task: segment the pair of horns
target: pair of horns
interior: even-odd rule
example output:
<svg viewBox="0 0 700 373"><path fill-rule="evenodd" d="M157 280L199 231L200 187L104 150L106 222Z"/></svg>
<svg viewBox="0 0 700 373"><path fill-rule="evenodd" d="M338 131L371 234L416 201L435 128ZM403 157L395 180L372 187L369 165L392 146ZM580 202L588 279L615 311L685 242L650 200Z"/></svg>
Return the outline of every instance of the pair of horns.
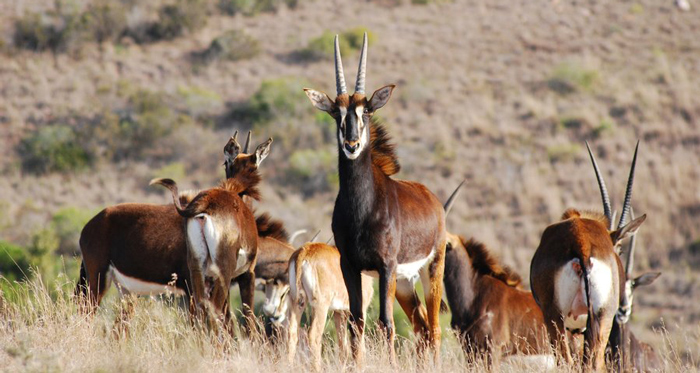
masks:
<svg viewBox="0 0 700 373"><path fill-rule="evenodd" d="M366 31L364 35L359 64L355 89L355 93L365 94L366 63L367 59L367 45L368 37ZM339 45L339 38L337 34L335 37L335 58L336 80L337 95L347 94L347 89L345 81Z"/></svg>
<svg viewBox="0 0 700 373"><path fill-rule="evenodd" d="M637 157L639 145L639 141L637 141L630 171L627 184L623 207L618 224L617 229L619 229L627 224L630 213L631 205L630 205ZM604 213L609 222L609 230L613 230L614 218L611 211L611 205L610 200L606 186L594 156L587 141L586 145L594 168L602 198Z"/></svg>
<svg viewBox="0 0 700 373"><path fill-rule="evenodd" d="M247 154L249 149L249 147L251 140L252 135L252 131L249 131L247 137L245 145L243 151L243 153ZM238 132L237 129L231 139L236 143L237 143L237 136Z"/></svg>

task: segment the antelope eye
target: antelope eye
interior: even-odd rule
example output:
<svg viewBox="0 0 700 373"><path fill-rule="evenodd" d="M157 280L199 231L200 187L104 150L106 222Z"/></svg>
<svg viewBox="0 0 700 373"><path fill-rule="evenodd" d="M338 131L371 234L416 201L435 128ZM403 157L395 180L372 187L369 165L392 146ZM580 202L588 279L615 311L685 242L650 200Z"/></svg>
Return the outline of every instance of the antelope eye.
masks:
<svg viewBox="0 0 700 373"><path fill-rule="evenodd" d="M365 113L363 114L368 114L370 111L368 107L365 107L363 111Z"/></svg>

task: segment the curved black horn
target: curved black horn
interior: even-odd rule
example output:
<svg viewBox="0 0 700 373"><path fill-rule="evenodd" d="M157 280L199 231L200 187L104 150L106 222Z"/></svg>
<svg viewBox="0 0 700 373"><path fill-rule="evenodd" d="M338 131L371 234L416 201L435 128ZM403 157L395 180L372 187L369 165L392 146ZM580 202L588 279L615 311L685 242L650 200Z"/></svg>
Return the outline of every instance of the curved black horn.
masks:
<svg viewBox="0 0 700 373"><path fill-rule="evenodd" d="M339 45L339 39L337 34L335 37L335 58L336 80L336 85L337 95L347 94L347 90L344 75L341 56Z"/></svg>
<svg viewBox="0 0 700 373"><path fill-rule="evenodd" d="M170 190L173 200L173 202L179 214L184 216L184 210L181 205L179 197L179 193L177 185L172 179L164 178L155 178L150 181L148 185L160 185Z"/></svg>
<svg viewBox="0 0 700 373"><path fill-rule="evenodd" d="M636 145L633 159L627 184L623 207L618 225L618 229L622 227L627 224L627 218L629 214L630 210L630 206L634 176L638 151L639 145L639 139Z"/></svg>
<svg viewBox="0 0 700 373"><path fill-rule="evenodd" d="M445 216L447 216L452 208L455 202L457 196L458 196L462 186L466 181L466 177L457 187L447 200L444 206L445 214Z"/></svg>
<svg viewBox="0 0 700 373"><path fill-rule="evenodd" d="M358 70L356 83L355 88L355 93L365 94L365 86L367 54L367 43L368 41L367 32L364 32L363 45L361 51L360 60Z"/></svg>
<svg viewBox="0 0 700 373"><path fill-rule="evenodd" d="M248 154L249 146L251 141L252 131L249 131L247 137L243 152L244 154Z"/></svg>
<svg viewBox="0 0 700 373"><path fill-rule="evenodd" d="M613 223L611 212L611 207L610 200L606 186L594 156L587 141L585 142L595 172L599 187L603 204L604 213L609 222L609 226L608 229L612 231Z"/></svg>
<svg viewBox="0 0 700 373"><path fill-rule="evenodd" d="M317 239L321 232L321 230L318 230L316 233L308 242L313 242Z"/></svg>

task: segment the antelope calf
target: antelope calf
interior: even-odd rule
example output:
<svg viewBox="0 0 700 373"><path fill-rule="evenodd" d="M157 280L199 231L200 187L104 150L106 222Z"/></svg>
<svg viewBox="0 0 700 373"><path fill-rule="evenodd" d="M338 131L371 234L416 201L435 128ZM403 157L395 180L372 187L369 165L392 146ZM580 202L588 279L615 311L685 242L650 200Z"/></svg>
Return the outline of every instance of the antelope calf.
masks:
<svg viewBox="0 0 700 373"><path fill-rule="evenodd" d="M657 371L662 368L660 359L652 347L644 342L638 340L628 325L632 310L633 300L633 292L637 287L650 285L660 276L661 272L651 272L645 273L635 278L632 277L636 239L636 233L631 238L626 255L625 272L625 285L621 295L620 307L615 317L607 346L607 352L613 368L617 371L625 372L633 370L639 372Z"/></svg>
<svg viewBox="0 0 700 373"><path fill-rule="evenodd" d="M337 36L335 42L336 97L333 101L327 94L311 89L304 90L314 106L332 116L337 123L337 147L339 159L339 190L333 213L332 230L340 255L340 265L348 293L351 316L352 349L357 363L361 366L364 347L364 290L362 273L368 273L379 277L380 321L387 338L390 362L395 363L393 309L395 296L399 302L426 344L432 347L435 360L439 358L441 332L439 323L446 238L444 211L436 196L420 183L391 179L401 168L386 130L372 119L374 113L388 103L395 85L388 85L379 89L368 99L365 93L367 50L367 37L365 33L354 93L351 97L346 88ZM414 296L415 283L421 278L427 305L427 322L423 322L426 311Z"/></svg>
<svg viewBox="0 0 700 373"><path fill-rule="evenodd" d="M605 361L605 349L616 312L620 304L620 292L624 284L622 265L615 249L621 240L629 234L633 234L646 219L646 214L627 224L637 151L633 159L623 209L617 229L613 230L609 196L590 148L589 152L598 180L604 207L604 214L586 212L570 209L565 212L561 221L546 228L531 263L530 276L533 295L543 314L550 342L559 349L562 358L571 365L572 361L565 330L584 330L584 347L582 363L584 368L603 369Z"/></svg>
<svg viewBox="0 0 700 373"><path fill-rule="evenodd" d="M463 237L448 233L444 280L446 296L452 313L451 327L458 333L465 352L485 352L489 362L493 359L498 360L502 354L547 354L551 351L546 340L546 334L543 316L531 293L520 289L521 278L509 268L498 264L483 244L472 239L467 240Z"/></svg>
<svg viewBox="0 0 700 373"><path fill-rule="evenodd" d="M344 357L348 352L346 342L347 319L350 312L348 293L343 280L343 276L340 265L340 254L337 248L321 243L307 243L295 252L292 256L289 263L289 276L288 280L290 285L289 299L288 338L288 359L290 363L294 361L298 340L298 331L303 311L307 305L311 308L311 324L309 332L309 343L314 368L318 371L321 365L322 340L323 332L328 312L332 312L340 351ZM372 279L368 276L362 274L362 283L363 317L372 298L373 292Z"/></svg>
<svg viewBox="0 0 700 373"><path fill-rule="evenodd" d="M149 295L169 291L190 296L191 283L187 263L187 247L186 234L181 217L173 205L157 205L128 203L107 207L88 222L81 233L80 246L83 260L75 294L88 296L93 309L97 307L112 282L117 282L121 294L128 293ZM258 196L256 186L259 181L258 167L269 153L271 139L260 145L253 154L247 154L248 140L245 149L241 148L234 135L224 148L227 177L237 179L249 187L240 194ZM238 278L242 298L247 310L252 310L255 275L250 270ZM187 194L180 196L180 202L188 203L195 197Z"/></svg>

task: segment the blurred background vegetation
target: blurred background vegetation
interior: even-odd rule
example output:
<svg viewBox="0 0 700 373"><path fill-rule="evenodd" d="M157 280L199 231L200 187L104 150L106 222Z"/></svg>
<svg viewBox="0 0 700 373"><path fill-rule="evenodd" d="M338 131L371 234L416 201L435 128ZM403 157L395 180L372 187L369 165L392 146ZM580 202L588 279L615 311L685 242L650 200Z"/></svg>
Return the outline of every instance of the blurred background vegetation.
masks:
<svg viewBox="0 0 700 373"><path fill-rule="evenodd" d="M583 142L592 142L618 208L635 140L642 139L633 204L637 212L651 214L640 233L639 270L658 269L665 273L653 287L638 295L634 327L644 332L660 325L662 315L680 326L700 320L700 307L688 301L700 292L700 170L696 164L700 153L700 80L700 40L693 31L700 27L699 11L680 12L671 1L623 1L612 4L533 3L526 1L373 0L353 3L315 0L24 0L0 0L0 187L0 287L40 274L47 283L61 277L77 279L79 255L77 240L83 225L103 207L124 202L167 203L164 193L146 186L152 177L170 177L189 188L207 188L222 178L222 147L234 130L253 131L255 144L273 136L272 154L263 166L263 209L284 220L291 229L322 229L322 241L330 238L330 216L338 186L335 122L311 106L301 88L309 87L333 93L333 37L339 33L348 86L352 89L363 32L369 31L368 91L393 83L398 85L391 102L378 113L395 140L402 165L401 178L422 181L443 200L464 177L469 181L449 219L449 230L485 241L501 258L528 279L529 262L543 228L570 206L599 209L599 199ZM411 334L397 304L398 329L401 335Z"/></svg>

